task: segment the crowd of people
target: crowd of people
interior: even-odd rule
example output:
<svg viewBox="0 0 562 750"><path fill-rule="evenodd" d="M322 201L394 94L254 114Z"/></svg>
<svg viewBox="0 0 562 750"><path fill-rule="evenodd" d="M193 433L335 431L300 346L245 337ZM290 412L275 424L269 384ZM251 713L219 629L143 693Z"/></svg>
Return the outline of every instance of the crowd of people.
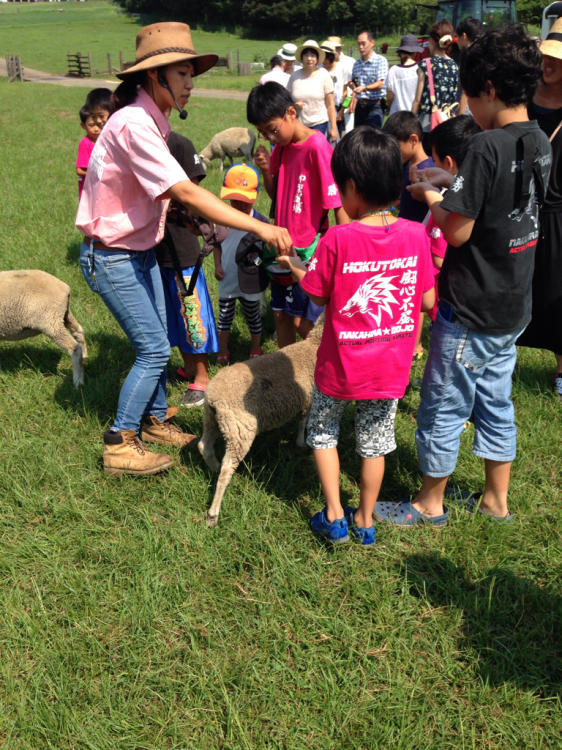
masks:
<svg viewBox="0 0 562 750"><path fill-rule="evenodd" d="M173 458L145 450L144 441L184 446L196 440L176 427L166 400L166 368L171 346L178 346L184 358L181 373L190 383L183 404L201 406L208 377L208 353L218 352L218 364L229 364L228 338L238 298L250 333L250 357L261 356L261 291L269 283L279 348L305 337L324 313L307 438L314 455L326 504L310 521L313 531L334 544L348 541L350 534L365 546L375 543L374 519L400 526L448 523L447 496L499 523L512 520L507 491L516 442L511 386L517 343L551 349L557 356L556 388L562 396L559 259L560 249L560 127L562 120L562 19L540 46L518 25L488 32L471 19L456 34L448 22L438 22L430 31L429 56L420 60L421 47L413 35L404 35L397 50L401 63L389 69L385 56L376 53L374 36L366 30L357 35L358 60L344 56L339 37L282 46L247 101L247 119L273 147L258 146L254 165L236 164L226 172L220 198L198 185L205 175L191 141L172 132L168 120L172 109L185 110L196 76L214 65L217 55L195 53L187 24L155 23L138 32L136 63L119 74L123 82L108 102L100 90L92 92L79 116L91 145L81 143L77 165L81 194L76 224L83 234L80 265L89 287L100 295L136 349L136 359L122 387L114 423L104 435L104 467L109 474L152 474L170 467ZM412 360L420 357L423 314L431 318L431 340L422 383L416 435L422 486L415 496L393 501L379 501L386 455L396 448L393 420L408 384ZM359 508L344 508L340 502L338 440L341 415L348 402L356 401L356 449L362 459ZM447 488L467 421L474 422L474 453L485 461L485 483L482 492L460 493ZM213 252L219 291L218 332L201 264L197 230ZM250 248L263 267L244 290L239 269ZM272 202L273 225L253 209L261 181ZM445 114L436 128L430 116L435 108Z"/></svg>

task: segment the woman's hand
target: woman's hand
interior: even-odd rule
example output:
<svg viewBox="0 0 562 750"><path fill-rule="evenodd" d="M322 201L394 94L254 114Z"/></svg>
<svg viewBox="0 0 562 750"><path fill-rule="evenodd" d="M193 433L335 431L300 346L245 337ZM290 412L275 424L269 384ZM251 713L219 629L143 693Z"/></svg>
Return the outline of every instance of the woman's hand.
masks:
<svg viewBox="0 0 562 750"><path fill-rule="evenodd" d="M276 226L259 221L259 228L254 231L263 241L275 248L277 255L287 255L291 253L293 246L292 240L286 228Z"/></svg>

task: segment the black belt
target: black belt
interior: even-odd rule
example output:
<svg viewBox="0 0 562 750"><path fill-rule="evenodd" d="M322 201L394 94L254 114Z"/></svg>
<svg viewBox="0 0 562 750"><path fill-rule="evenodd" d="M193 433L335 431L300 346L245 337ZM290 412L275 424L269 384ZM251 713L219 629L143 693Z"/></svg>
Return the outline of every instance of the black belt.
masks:
<svg viewBox="0 0 562 750"><path fill-rule="evenodd" d="M115 247L111 247L107 246L99 240L94 240L93 244L93 248L97 250L106 251L127 251L127 248ZM85 243L89 246L91 242L91 238L85 237Z"/></svg>
<svg viewBox="0 0 562 750"><path fill-rule="evenodd" d="M459 320L452 306L448 303L442 300L440 300L438 304L438 308L440 313L444 319L450 322L455 322Z"/></svg>
<svg viewBox="0 0 562 750"><path fill-rule="evenodd" d="M368 105L373 106L377 105L381 106L381 98L373 99L365 99L357 98L356 103L357 106L363 106Z"/></svg>

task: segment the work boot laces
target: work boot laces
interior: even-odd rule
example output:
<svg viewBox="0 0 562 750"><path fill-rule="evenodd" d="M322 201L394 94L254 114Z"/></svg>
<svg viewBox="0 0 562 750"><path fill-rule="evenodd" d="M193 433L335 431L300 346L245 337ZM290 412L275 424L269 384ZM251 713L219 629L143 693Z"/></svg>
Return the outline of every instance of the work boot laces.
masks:
<svg viewBox="0 0 562 750"><path fill-rule="evenodd" d="M127 444L132 448L137 451L137 453L141 456L145 454L145 450L143 445L138 435L134 434L135 435L128 436L126 439Z"/></svg>

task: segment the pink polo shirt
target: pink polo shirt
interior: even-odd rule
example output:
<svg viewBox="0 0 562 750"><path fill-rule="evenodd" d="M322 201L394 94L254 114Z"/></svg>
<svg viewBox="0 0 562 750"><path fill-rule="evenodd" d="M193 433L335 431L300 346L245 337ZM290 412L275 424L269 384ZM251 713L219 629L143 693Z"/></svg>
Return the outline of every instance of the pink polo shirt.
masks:
<svg viewBox="0 0 562 750"><path fill-rule="evenodd" d="M168 120L144 90L140 89L134 103L119 110L110 117L97 140L91 156L76 219L76 226L85 236L94 238L108 246L140 251L150 249L162 240L168 201L160 197L173 185L189 178L169 151L166 142L171 129Z"/></svg>

